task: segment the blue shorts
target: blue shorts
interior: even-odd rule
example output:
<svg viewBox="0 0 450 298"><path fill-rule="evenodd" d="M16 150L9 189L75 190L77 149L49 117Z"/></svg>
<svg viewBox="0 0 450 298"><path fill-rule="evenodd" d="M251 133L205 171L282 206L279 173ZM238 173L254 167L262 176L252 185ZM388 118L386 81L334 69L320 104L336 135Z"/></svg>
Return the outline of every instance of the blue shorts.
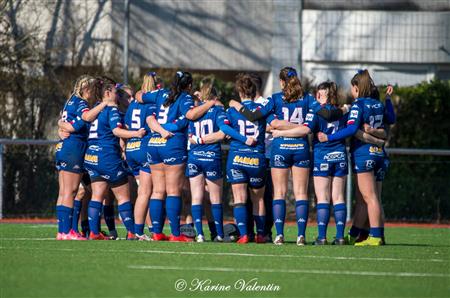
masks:
<svg viewBox="0 0 450 298"><path fill-rule="evenodd" d="M346 151L338 150L334 150L330 152L326 150L314 150L314 158L313 176L328 177L342 177L348 175L348 167L347 156Z"/></svg>
<svg viewBox="0 0 450 298"><path fill-rule="evenodd" d="M158 137L151 137L148 143L147 154L149 165L163 163L167 165L177 165L185 163L187 160L187 148L186 150L187 143L183 137L184 143L181 139L180 142L176 142L176 140L172 140L172 138L168 140Z"/></svg>
<svg viewBox="0 0 450 298"><path fill-rule="evenodd" d="M240 183L248 183L249 187L256 189L265 186L266 166L266 159L264 153L238 152L232 152L230 151L228 156L227 163L227 178L228 182L233 184Z"/></svg>
<svg viewBox="0 0 450 298"><path fill-rule="evenodd" d="M361 173L373 171L375 176L379 172L381 171L384 166L384 158L383 156L379 156L373 155L374 156L366 155L358 155L352 154L352 160L353 168L355 173Z"/></svg>
<svg viewBox="0 0 450 298"><path fill-rule="evenodd" d="M314 161L313 176L328 177L343 177L347 175L348 175L348 166L347 161L335 162L322 161Z"/></svg>
<svg viewBox="0 0 450 298"><path fill-rule="evenodd" d="M270 168L289 168L293 166L305 168L310 168L310 158L309 145L302 143L292 144L283 142L277 139L275 139L271 149L270 164Z"/></svg>
<svg viewBox="0 0 450 298"><path fill-rule="evenodd" d="M106 181L113 187L122 185L128 182L128 172L124 162L121 158L120 152L116 148L108 147L103 147L92 145L86 151L84 164L92 182L101 181Z"/></svg>
<svg viewBox="0 0 450 298"><path fill-rule="evenodd" d="M186 170L186 176L190 178L195 177L199 175L203 175L207 179L212 181L223 178L222 169L222 163L221 159L216 159L218 158L211 159L195 156L189 153Z"/></svg>
<svg viewBox="0 0 450 298"><path fill-rule="evenodd" d="M390 161L388 157L386 157L388 156L384 157L383 163L381 167L379 168L377 172L375 172L376 177L376 181L382 182L383 180L384 182L385 176L386 174L390 165Z"/></svg>
<svg viewBox="0 0 450 298"><path fill-rule="evenodd" d="M84 155L86 151L87 143L83 141L75 139L68 139L59 142L56 146L56 157L55 155L56 163L56 167L58 171L65 171L80 174L84 172Z"/></svg>
<svg viewBox="0 0 450 298"><path fill-rule="evenodd" d="M138 176L140 171L146 172L147 173L151 173L150 169L150 165L148 161L147 154L147 143L143 140L137 140L135 141L131 141L127 142L125 151L126 157L126 161L129 169L133 176Z"/></svg>

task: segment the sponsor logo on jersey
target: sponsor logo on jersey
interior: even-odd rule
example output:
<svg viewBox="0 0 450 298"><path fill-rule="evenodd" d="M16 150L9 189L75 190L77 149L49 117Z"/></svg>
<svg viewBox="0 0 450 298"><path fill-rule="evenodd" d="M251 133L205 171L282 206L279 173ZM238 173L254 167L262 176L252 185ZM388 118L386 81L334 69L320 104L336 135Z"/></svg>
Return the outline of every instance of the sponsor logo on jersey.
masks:
<svg viewBox="0 0 450 298"><path fill-rule="evenodd" d="M336 152L331 152L327 154L324 156L324 160L329 161L337 161L345 159L345 155L344 152L334 151Z"/></svg>
<svg viewBox="0 0 450 298"><path fill-rule="evenodd" d="M305 121L312 121L314 116L313 114L309 113L306 115Z"/></svg>
<svg viewBox="0 0 450 298"><path fill-rule="evenodd" d="M111 179L110 178L110 176L108 175L101 175L101 177L107 180Z"/></svg>
<svg viewBox="0 0 450 298"><path fill-rule="evenodd" d="M167 143L167 139L160 137L154 137L150 138L150 139L148 144L151 145L165 145Z"/></svg>
<svg viewBox="0 0 450 298"><path fill-rule="evenodd" d="M64 142L60 142L55 145L55 149L56 151L60 151L62 149L63 143Z"/></svg>
<svg viewBox="0 0 450 298"><path fill-rule="evenodd" d="M349 119L350 118L357 118L358 117L358 113L360 113L356 110L352 110L350 113Z"/></svg>
<svg viewBox="0 0 450 298"><path fill-rule="evenodd" d="M96 164L94 165L98 164L98 155L86 154L85 157L85 162L91 164Z"/></svg>
<svg viewBox="0 0 450 298"><path fill-rule="evenodd" d="M97 151L97 152L102 150L102 148L96 145L90 145L88 149L93 151Z"/></svg>
<svg viewBox="0 0 450 298"><path fill-rule="evenodd" d="M126 148L127 151L131 151L139 149L141 145L141 141L132 141L127 143Z"/></svg>
<svg viewBox="0 0 450 298"><path fill-rule="evenodd" d="M233 160L234 165L235 164L239 164L248 166L253 167L258 167L259 165L259 158L245 157L237 155L236 155Z"/></svg>
<svg viewBox="0 0 450 298"><path fill-rule="evenodd" d="M340 163L339 164L340 168L345 169L347 167L347 163L346 162L342 162Z"/></svg>
<svg viewBox="0 0 450 298"><path fill-rule="evenodd" d="M286 143L282 144L280 144L280 149L285 150L303 150L305 146L304 145L303 143L294 143L292 144ZM293 138L282 138L286 141L293 140L297 140L299 139Z"/></svg>
<svg viewBox="0 0 450 298"><path fill-rule="evenodd" d="M174 157L166 159L164 159L163 162L166 163L172 162L176 160L176 158Z"/></svg>
<svg viewBox="0 0 450 298"><path fill-rule="evenodd" d="M320 171L328 171L329 167L330 166L326 163L321 163L320 166Z"/></svg>

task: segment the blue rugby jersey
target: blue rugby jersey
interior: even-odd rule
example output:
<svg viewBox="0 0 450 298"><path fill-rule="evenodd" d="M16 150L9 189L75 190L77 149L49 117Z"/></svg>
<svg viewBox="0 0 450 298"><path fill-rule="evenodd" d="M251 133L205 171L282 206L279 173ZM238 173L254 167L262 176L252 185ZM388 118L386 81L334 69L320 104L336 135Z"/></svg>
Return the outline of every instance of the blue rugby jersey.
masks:
<svg viewBox="0 0 450 298"><path fill-rule="evenodd" d="M227 116L225 112L223 107L217 106L213 106L201 117L195 121L189 121L189 135L194 135L200 138L212 133L218 132L222 126L228 124ZM211 152L216 156L221 156L221 147L220 142L210 144L190 144L190 154L198 151Z"/></svg>
<svg viewBox="0 0 450 298"><path fill-rule="evenodd" d="M345 139L338 140L334 141L324 142L322 143L318 141L317 134L318 132L322 132L326 134L332 134L346 127L348 113L344 115L338 121L329 122L317 114L317 111L323 108L330 110L339 109L331 104L327 104L322 106L318 106L309 112L306 116L304 125L310 128L314 135L313 142L314 156L324 156L332 152L346 152L345 143Z"/></svg>
<svg viewBox="0 0 450 298"><path fill-rule="evenodd" d="M119 138L112 133L115 128L123 128L123 122L122 117L117 107L106 106L99 114L96 120L91 123L89 132L88 145L96 145L100 147L114 147L120 151Z"/></svg>
<svg viewBox="0 0 450 298"><path fill-rule="evenodd" d="M72 95L66 102L62 111L62 120L69 123L74 127L75 131L70 134L70 136L65 140L86 140L88 135L89 128L89 124L81 119L82 113L89 111L89 107L87 101L74 95Z"/></svg>
<svg viewBox="0 0 450 298"><path fill-rule="evenodd" d="M229 108L227 112L228 118L231 128L239 132L240 135L247 137L251 137L257 140L256 146L249 146L237 140L232 139L230 145L230 151L252 152L265 153L265 142L266 120L265 118L259 120L254 122L249 121L248 119L233 108ZM262 104L257 103L248 100L241 103L244 107L250 110L261 110L264 115L268 115L267 114L269 110Z"/></svg>

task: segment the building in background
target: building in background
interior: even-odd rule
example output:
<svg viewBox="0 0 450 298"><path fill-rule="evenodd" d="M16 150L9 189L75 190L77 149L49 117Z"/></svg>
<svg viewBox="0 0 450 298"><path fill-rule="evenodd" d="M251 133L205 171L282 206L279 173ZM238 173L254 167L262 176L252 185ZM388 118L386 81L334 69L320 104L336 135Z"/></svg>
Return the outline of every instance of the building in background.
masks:
<svg viewBox="0 0 450 298"><path fill-rule="evenodd" d="M366 68L370 70L377 84L392 83L402 85L410 85L436 77L450 80L450 1L388 0L373 1L367 0L344 1L306 0L258 0L242 1L208 0L187 1L181 0L130 0L129 59L130 71L137 75L151 68L186 69L202 72L213 72L226 79L232 79L238 71L257 71L266 77L265 95L279 88L277 77L280 68L288 65L298 68L303 76L312 79L315 84L325 80L333 80L344 87L348 87L350 79L357 69ZM68 66L86 66L97 64L122 66L124 15L123 0L87 0L69 1L58 0L53 1L32 1L17 20L30 26L37 26L42 37L42 46L51 53L52 63Z"/></svg>

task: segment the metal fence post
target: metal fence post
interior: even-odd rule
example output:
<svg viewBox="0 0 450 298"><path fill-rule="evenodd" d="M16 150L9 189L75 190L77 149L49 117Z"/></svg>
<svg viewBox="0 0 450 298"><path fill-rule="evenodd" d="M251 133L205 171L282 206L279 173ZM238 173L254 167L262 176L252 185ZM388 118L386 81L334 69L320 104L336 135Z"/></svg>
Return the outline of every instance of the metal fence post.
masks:
<svg viewBox="0 0 450 298"><path fill-rule="evenodd" d="M4 218L3 217L3 145L4 144L0 143L0 219Z"/></svg>
<svg viewBox="0 0 450 298"><path fill-rule="evenodd" d="M352 190L352 178L353 180L352 172L351 161L349 149L347 149L348 167L348 174L346 184L346 200L347 216L346 220L348 223L351 219L352 201L353 188Z"/></svg>

